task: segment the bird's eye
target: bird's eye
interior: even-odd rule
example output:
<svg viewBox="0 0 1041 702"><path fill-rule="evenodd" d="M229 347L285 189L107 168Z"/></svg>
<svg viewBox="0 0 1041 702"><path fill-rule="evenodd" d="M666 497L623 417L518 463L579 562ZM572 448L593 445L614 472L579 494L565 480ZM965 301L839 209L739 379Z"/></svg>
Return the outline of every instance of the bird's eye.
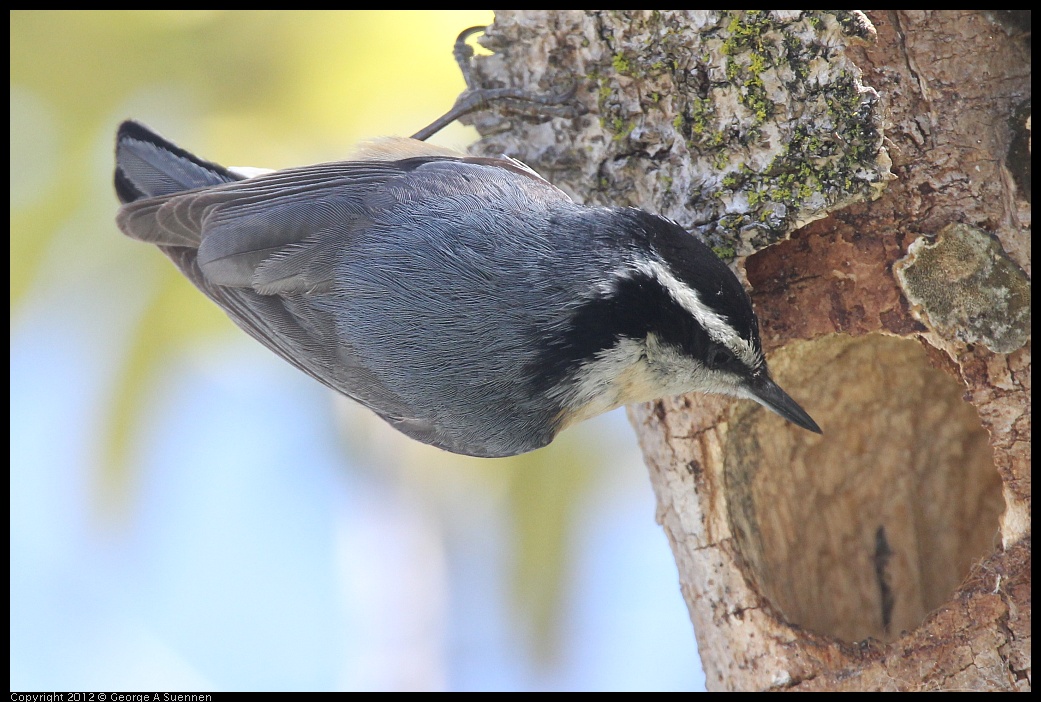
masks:
<svg viewBox="0 0 1041 702"><path fill-rule="evenodd" d="M727 370L734 368L737 363L737 359L727 348L720 345L713 345L709 350L707 358L707 363L710 368Z"/></svg>

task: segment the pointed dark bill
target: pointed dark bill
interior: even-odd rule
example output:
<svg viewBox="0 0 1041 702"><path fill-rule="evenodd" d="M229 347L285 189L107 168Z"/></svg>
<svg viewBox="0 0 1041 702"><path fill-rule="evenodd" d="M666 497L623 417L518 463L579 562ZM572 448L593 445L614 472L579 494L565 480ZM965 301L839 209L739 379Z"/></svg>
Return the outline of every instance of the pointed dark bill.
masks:
<svg viewBox="0 0 1041 702"><path fill-rule="evenodd" d="M765 373L746 387L753 399L785 419L803 428L822 435L822 430L810 416L786 393L771 379Z"/></svg>

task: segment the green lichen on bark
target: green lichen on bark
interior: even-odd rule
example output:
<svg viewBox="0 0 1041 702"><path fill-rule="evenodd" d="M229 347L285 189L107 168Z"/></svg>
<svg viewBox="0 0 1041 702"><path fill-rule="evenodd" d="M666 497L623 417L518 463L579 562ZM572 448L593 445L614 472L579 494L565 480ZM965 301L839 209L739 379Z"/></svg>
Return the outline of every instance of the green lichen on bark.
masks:
<svg viewBox="0 0 1041 702"><path fill-rule="evenodd" d="M529 26L510 24L521 16L501 14L503 38L494 50L519 54L494 60L500 72L513 73L543 52L547 82L555 85L568 67L587 80L587 107L593 119L582 122L560 120L538 128L513 121L514 139L496 136L486 141L487 152L506 152L552 173L554 182L588 202L637 206L663 214L701 234L715 250L744 256L788 235L790 231L855 201L876 198L890 175L888 158L882 146L882 122L876 92L860 83L860 72L845 54L846 44L870 38L874 28L860 13L803 11L608 11L584 13L524 13ZM488 77L513 86L520 81L505 79L487 62ZM540 20L556 25L553 37L538 34Z"/></svg>
<svg viewBox="0 0 1041 702"><path fill-rule="evenodd" d="M1024 273L1006 256L999 243L984 231L964 224L952 224L943 229L934 241L923 237L912 243L907 256L894 265L897 278L916 316L943 337L969 343L981 343L996 353L1009 353L1023 346L1029 338L1031 317L1030 284Z"/></svg>
<svg viewBox="0 0 1041 702"><path fill-rule="evenodd" d="M855 26L860 37L862 26L830 13L785 13L752 11L719 13L716 30L703 32L694 71L708 77L703 95L677 95L678 114L673 123L681 126L691 158L710 171L711 194L721 212L700 229L715 248L748 253L786 235L789 231L857 199L874 199L889 176L888 161L881 149L881 121L877 114L877 95L860 84L858 70L842 56L842 41L849 38L844 27Z"/></svg>

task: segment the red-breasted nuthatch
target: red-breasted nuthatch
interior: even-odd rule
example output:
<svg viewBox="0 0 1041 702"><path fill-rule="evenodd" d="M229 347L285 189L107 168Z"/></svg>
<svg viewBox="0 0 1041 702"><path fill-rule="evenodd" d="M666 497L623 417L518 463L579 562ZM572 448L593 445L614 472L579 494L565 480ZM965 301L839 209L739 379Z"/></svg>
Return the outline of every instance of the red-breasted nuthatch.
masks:
<svg viewBox="0 0 1041 702"><path fill-rule="evenodd" d="M820 433L818 425L769 376L750 299L732 271L705 245L671 220L636 209L581 206L518 160L466 156L413 139L389 139L375 144L357 159L254 175L201 160L138 123L127 120L117 131L115 186L122 204L116 221L126 236L157 245L202 292L218 304L239 327L313 378L367 406L408 437L457 453L489 457L519 454L548 444L562 428L616 407L694 391L750 398L803 428Z"/></svg>

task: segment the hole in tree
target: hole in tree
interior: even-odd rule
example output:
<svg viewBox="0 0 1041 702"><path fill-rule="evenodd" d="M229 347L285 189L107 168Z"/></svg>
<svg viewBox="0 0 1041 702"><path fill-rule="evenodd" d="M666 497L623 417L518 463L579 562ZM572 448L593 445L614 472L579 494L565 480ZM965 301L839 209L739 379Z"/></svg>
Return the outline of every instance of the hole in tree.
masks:
<svg viewBox="0 0 1041 702"><path fill-rule="evenodd" d="M725 474L732 529L749 574L764 597L791 623L848 641L891 640L918 626L931 611L948 601L974 563L998 545L999 519L1004 503L988 437L974 408L962 399L963 387L947 374L932 367L918 342L880 335L857 337L836 335L790 345L770 357L772 375L824 428L823 438L784 424L782 419L750 403L736 403L725 454Z"/></svg>

